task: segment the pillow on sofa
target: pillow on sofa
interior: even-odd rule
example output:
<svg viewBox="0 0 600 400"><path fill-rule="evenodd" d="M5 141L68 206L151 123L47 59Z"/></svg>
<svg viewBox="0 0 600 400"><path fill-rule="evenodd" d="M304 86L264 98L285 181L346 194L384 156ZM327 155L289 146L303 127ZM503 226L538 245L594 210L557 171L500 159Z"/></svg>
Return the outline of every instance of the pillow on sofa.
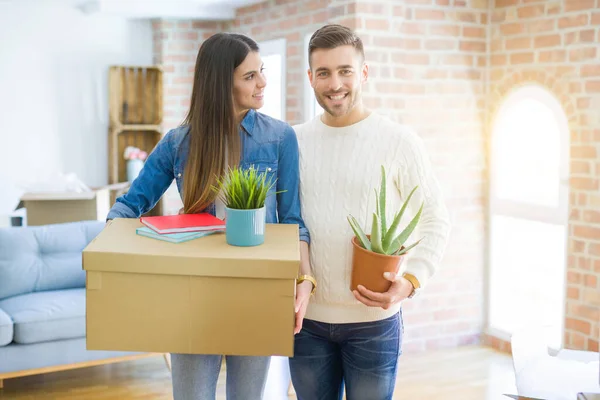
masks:
<svg viewBox="0 0 600 400"><path fill-rule="evenodd" d="M92 239L96 237L104 227L105 223L101 221L82 221L77 222L29 227L0 228L0 299L22 294L41 291L85 287L85 273L82 269L82 251Z"/></svg>

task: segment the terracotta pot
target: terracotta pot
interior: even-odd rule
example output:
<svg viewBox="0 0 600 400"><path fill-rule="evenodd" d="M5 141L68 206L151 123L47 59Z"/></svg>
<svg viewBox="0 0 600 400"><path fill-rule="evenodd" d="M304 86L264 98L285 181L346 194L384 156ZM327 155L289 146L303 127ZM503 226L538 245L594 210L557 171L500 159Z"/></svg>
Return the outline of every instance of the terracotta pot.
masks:
<svg viewBox="0 0 600 400"><path fill-rule="evenodd" d="M377 292L386 292L390 287L392 283L383 277L384 272L398 273L403 256L395 256L380 254L367 250L360 245L355 236L351 241L353 246L352 271L351 290L356 290L359 284L372 291Z"/></svg>

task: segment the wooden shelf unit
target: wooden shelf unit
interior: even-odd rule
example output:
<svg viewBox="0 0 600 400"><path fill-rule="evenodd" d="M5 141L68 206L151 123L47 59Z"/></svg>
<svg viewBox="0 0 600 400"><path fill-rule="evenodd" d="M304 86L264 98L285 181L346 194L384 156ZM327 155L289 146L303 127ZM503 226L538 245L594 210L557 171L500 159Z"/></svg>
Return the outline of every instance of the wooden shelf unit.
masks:
<svg viewBox="0 0 600 400"><path fill-rule="evenodd" d="M159 66L111 66L109 72L109 88L110 115L111 123L115 125L161 125L163 117L163 69Z"/></svg>
<svg viewBox="0 0 600 400"><path fill-rule="evenodd" d="M123 156L126 146L133 146L150 153L162 137L163 101L163 71L161 66L111 66L109 70L109 139L108 147L109 169L109 183L127 182L126 161ZM147 214L148 215L162 215L162 200Z"/></svg>

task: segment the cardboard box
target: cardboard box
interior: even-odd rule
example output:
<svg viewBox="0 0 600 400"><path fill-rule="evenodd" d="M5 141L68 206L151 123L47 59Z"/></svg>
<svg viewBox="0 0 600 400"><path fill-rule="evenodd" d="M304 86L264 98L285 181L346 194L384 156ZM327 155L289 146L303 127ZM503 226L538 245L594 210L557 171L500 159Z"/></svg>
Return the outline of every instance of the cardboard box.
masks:
<svg viewBox="0 0 600 400"><path fill-rule="evenodd" d="M200 354L293 356L295 280L300 263L299 232L298 225L267 224L264 244L256 247L237 247L226 244L224 232L183 243L175 244L136 235L135 228L142 226L138 219L116 219L109 222L106 228L83 250L83 267L87 272L86 299L87 349Z"/></svg>
<svg viewBox="0 0 600 400"><path fill-rule="evenodd" d="M600 393L578 393L578 397L577 400L600 400Z"/></svg>
<svg viewBox="0 0 600 400"><path fill-rule="evenodd" d="M27 225L33 226L80 221L95 220L104 221L111 207L114 203L117 197L128 189L130 183L121 183L94 189L88 192L54 192L26 193L20 198L27 212Z"/></svg>

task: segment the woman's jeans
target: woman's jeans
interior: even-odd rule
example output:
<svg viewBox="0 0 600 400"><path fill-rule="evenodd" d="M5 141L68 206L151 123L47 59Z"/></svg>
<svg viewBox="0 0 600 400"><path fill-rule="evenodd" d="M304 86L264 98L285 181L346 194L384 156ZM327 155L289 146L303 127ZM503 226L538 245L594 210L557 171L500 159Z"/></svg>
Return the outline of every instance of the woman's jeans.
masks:
<svg viewBox="0 0 600 400"><path fill-rule="evenodd" d="M289 359L291 376L298 400L342 400L344 385L347 400L391 400L394 391L398 359L401 353L401 344L403 329L401 312L384 320L364 323L328 324L305 319L302 330L295 336L295 350L294 357Z"/></svg>
<svg viewBox="0 0 600 400"><path fill-rule="evenodd" d="M172 378L174 400L214 400L216 391L217 383L222 361L222 355L171 354ZM227 400L261 400L268 372L271 357L239 356L226 356L226 390Z"/></svg>

